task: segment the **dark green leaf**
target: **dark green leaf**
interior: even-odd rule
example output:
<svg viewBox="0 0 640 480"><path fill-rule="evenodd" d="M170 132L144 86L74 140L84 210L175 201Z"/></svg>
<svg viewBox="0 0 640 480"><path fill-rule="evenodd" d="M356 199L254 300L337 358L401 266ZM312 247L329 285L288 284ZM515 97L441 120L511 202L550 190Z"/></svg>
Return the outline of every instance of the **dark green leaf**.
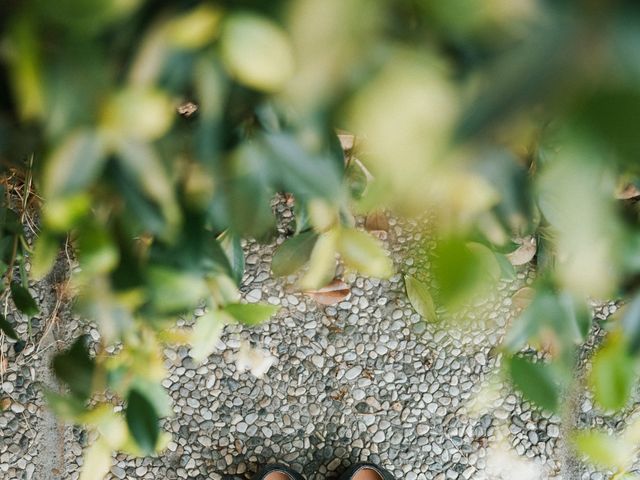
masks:
<svg viewBox="0 0 640 480"><path fill-rule="evenodd" d="M125 416L129 430L133 438L144 454L148 455L154 452L157 442L159 434L159 419L152 402L150 402L144 394L133 388L128 394Z"/></svg>
<svg viewBox="0 0 640 480"><path fill-rule="evenodd" d="M0 330L1 330L10 338L16 340L18 340L18 336L12 326L7 320L4 315L0 314Z"/></svg>
<svg viewBox="0 0 640 480"><path fill-rule="evenodd" d="M341 176L334 160L329 154L321 155L306 151L302 148L301 143L291 136L284 134L267 134L262 137L266 151L270 155L274 168L269 171L275 182L282 182L285 190L293 193L303 198L307 197L322 197L334 201L340 196L341 188Z"/></svg>
<svg viewBox="0 0 640 480"><path fill-rule="evenodd" d="M224 311L225 311L239 322L246 325L251 326L259 325L270 318L279 310L278 306L263 304L229 304L224 307Z"/></svg>
<svg viewBox="0 0 640 480"><path fill-rule="evenodd" d="M243 273L244 275L245 263L244 252L243 252L239 236L234 234L227 230L221 234L218 238L220 245L227 256L233 278L237 285L241 284Z"/></svg>
<svg viewBox="0 0 640 480"><path fill-rule="evenodd" d="M62 381L66 384L73 395L83 402L92 394L93 376L95 369L95 362L90 356L88 346L88 337L85 335L78 338L69 349L56 355L53 360L53 369L58 379Z"/></svg>
<svg viewBox="0 0 640 480"><path fill-rule="evenodd" d="M627 340L629 351L633 356L640 351L640 293L638 293L630 303L625 308L622 319L622 327L625 333L625 336Z"/></svg>
<svg viewBox="0 0 640 480"><path fill-rule="evenodd" d="M557 410L559 399L559 388L554 379L554 374L550 365L538 362L534 363L521 357L515 356L510 359L509 364L511 377L515 386L523 395L527 399L539 406L545 409L553 412Z"/></svg>
<svg viewBox="0 0 640 480"><path fill-rule="evenodd" d="M273 255L271 268L274 276L286 276L294 273L303 267L308 261L318 237L316 233L309 231L292 237L286 240L277 248Z"/></svg>
<svg viewBox="0 0 640 480"><path fill-rule="evenodd" d="M39 309L35 301L27 289L17 282L11 282L11 295L17 309L28 316L33 316L39 313Z"/></svg>

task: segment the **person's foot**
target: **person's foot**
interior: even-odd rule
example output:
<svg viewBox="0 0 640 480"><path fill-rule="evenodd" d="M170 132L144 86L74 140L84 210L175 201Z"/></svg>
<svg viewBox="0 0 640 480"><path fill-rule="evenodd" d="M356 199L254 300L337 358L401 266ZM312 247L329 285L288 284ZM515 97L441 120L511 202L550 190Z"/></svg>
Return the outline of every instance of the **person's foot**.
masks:
<svg viewBox="0 0 640 480"><path fill-rule="evenodd" d="M392 474L388 471L377 465L370 463L360 463L352 465L342 476L340 480L395 480Z"/></svg>
<svg viewBox="0 0 640 480"><path fill-rule="evenodd" d="M252 480L305 480L299 473L284 465L280 464L272 464L264 467L254 476Z"/></svg>

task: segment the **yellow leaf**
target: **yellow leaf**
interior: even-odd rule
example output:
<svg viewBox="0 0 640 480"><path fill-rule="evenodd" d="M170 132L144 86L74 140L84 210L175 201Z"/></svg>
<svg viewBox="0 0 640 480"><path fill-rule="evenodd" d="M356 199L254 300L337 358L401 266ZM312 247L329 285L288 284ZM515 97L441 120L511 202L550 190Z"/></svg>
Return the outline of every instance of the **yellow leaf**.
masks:
<svg viewBox="0 0 640 480"><path fill-rule="evenodd" d="M309 263L309 267L303 278L301 279L300 284L303 289L308 290L319 288L326 284L335 276L336 260L336 249L338 237L338 230L331 230L331 231L321 234L315 244L311 253Z"/></svg>
<svg viewBox="0 0 640 480"><path fill-rule="evenodd" d="M80 476L80 480L102 480L109 471L112 463L112 453L110 448L102 439L98 439L86 452L84 458L84 462Z"/></svg>
<svg viewBox="0 0 640 480"><path fill-rule="evenodd" d="M379 242L367 233L351 228L341 230L339 238L338 249L345 263L350 267L365 275L381 278L387 278L393 274L393 263L384 250Z"/></svg>
<svg viewBox="0 0 640 480"><path fill-rule="evenodd" d="M214 40L218 33L218 28L221 17L221 11L210 4L203 4L178 17L173 19L167 26L167 34L170 42L176 46L189 49L194 49L201 48Z"/></svg>
<svg viewBox="0 0 640 480"><path fill-rule="evenodd" d="M288 38L284 31L274 23L261 16L243 13L234 15L228 18L224 25L221 40L221 53L224 64L229 73L240 82L255 89L266 91L276 91L281 89L290 78L294 70L293 51Z"/></svg>

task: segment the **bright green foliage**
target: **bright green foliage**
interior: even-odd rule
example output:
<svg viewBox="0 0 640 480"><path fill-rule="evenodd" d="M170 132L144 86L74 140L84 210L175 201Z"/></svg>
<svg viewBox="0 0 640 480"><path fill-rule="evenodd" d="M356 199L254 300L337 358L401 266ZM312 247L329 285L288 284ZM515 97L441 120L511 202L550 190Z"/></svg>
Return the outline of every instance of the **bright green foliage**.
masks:
<svg viewBox="0 0 640 480"><path fill-rule="evenodd" d="M56 358L54 368L71 392L67 397L50 397L53 408L72 421L89 424L107 444L97 444L87 456L98 472L104 471L110 452L148 453L164 444L156 423L167 411L144 394L158 391L164 375L162 342L191 343L193 357L203 362L213 350L224 324L235 321L254 326L276 312L272 306L239 303L244 266L242 240L272 241L276 234L272 203L277 194L293 203L294 223L272 259L275 276L298 275L296 287L313 291L333 281L339 266L382 279L395 273L384 245L360 229L351 214L387 208L397 215L429 214L436 244L427 255L429 287L407 276L407 295L422 317L441 320L531 264L538 276L532 301L515 322L502 347L515 385L525 396L546 409L560 409L563 391L574 383L575 353L592 328L587 299L637 296L640 265L638 122L640 115L640 6L635 2L495 2L453 1L279 0L270 2L107 0L28 0L3 6L0 63L0 158L4 171L0 210L0 269L4 294L28 317L39 309L29 293L25 258L30 257L30 279L42 279L54 265L60 246L75 249L79 266L70 280L82 314L97 323L103 338L94 356L79 342ZM590 384L599 403L610 410L624 407L634 383L640 342L638 304L634 300L613 332L595 357ZM88 409L105 388L127 406L126 420L103 403ZM191 314L197 306L208 312L189 330L174 329L176 317ZM346 159L334 129L348 129L359 137ZM24 232L37 206L34 199L42 199L36 240L28 243ZM545 351L548 360L537 364L519 356L526 346ZM15 337L10 317L1 321L2 335ZM531 255L513 255L526 238ZM105 346L122 345L116 354L106 355Z"/></svg>
<svg viewBox="0 0 640 480"><path fill-rule="evenodd" d="M515 356L510 359L509 363L510 373L516 388L529 400L547 410L554 411L558 408L559 400L559 394L557 385L556 376L551 366L540 362L533 362L523 357Z"/></svg>

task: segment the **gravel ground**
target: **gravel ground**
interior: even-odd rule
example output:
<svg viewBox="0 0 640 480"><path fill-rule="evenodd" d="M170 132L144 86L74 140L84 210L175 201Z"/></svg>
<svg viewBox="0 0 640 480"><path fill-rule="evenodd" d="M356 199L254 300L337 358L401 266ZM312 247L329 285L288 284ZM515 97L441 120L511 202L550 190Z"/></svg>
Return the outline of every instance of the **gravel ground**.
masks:
<svg viewBox="0 0 640 480"><path fill-rule="evenodd" d="M499 381L500 358L495 348L514 313L510 296L532 279L526 270L463 312L436 325L425 323L407 302L401 274L386 281L344 275L352 294L336 306L325 307L293 289L293 279L275 280L270 276L270 259L275 246L248 245L243 292L248 302L265 301L283 306L276 318L259 328L227 327L216 352L202 365L195 365L184 348L165 350L171 375L164 383L174 400L174 415L164 425L174 436L167 452L155 458L136 459L117 455L109 479L218 479L226 475L249 476L265 463L280 461L305 474L309 480L336 476L351 463L364 460L377 462L406 480L481 479L601 479L607 477L566 456L558 419L536 411ZM82 449L90 440L81 428L57 425L44 407L38 384L56 386L46 367L52 353L84 330L97 339L98 332L77 319L57 300L57 288L65 274L59 272L33 288L43 307L42 315L31 322L32 338L20 352L5 340L0 346L3 360L0 397L6 410L0 414L0 479L78 479ZM431 246L414 223L397 224L392 218L387 244L400 273L415 273L424 254L421 245ZM277 361L261 380L237 369L235 361L239 348L246 343L269 352ZM576 400L575 424L620 427L620 419L604 417L595 411L587 397ZM22 334L27 333L27 320L7 312ZM278 204L284 222L277 242L282 242L290 212ZM611 307L605 307L597 315L607 316Z"/></svg>

